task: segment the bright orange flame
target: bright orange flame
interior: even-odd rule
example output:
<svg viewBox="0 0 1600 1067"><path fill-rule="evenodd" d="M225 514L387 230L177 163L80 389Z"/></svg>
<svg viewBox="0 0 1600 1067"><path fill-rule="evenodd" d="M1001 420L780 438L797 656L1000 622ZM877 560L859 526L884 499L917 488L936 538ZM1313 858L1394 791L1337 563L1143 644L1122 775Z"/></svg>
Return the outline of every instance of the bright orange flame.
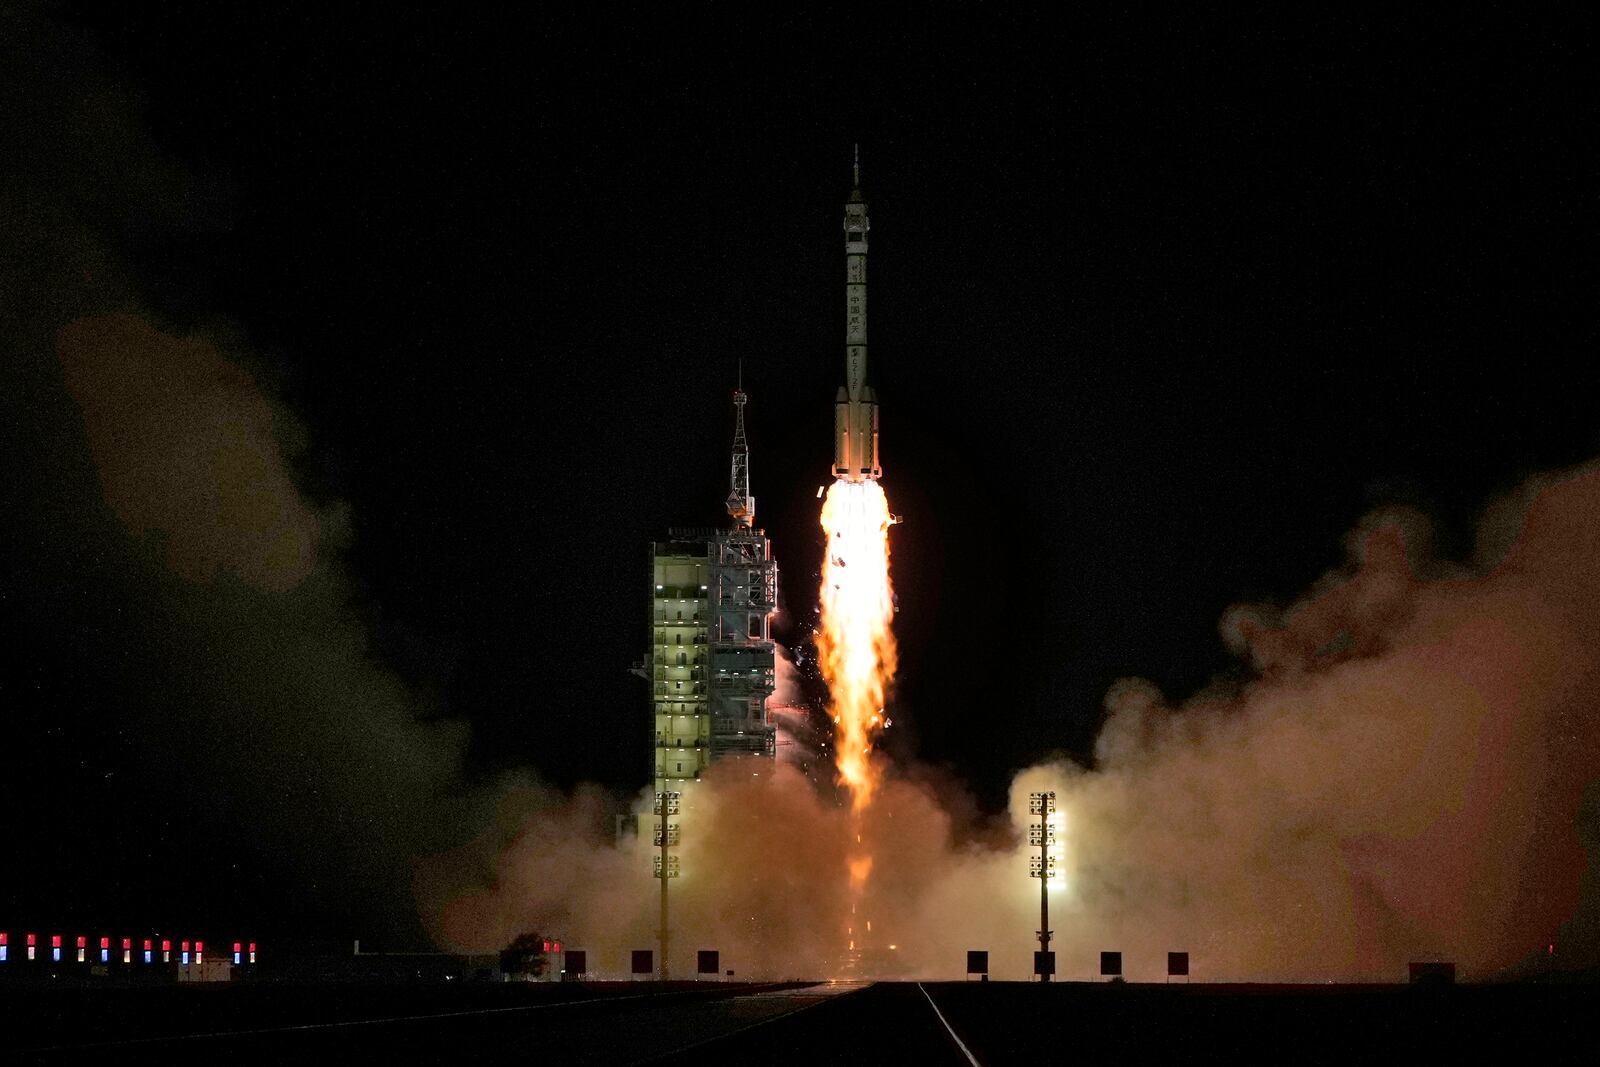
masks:
<svg viewBox="0 0 1600 1067"><path fill-rule="evenodd" d="M886 690L896 671L896 649L891 628L894 607L889 572L888 529L893 521L884 492L876 480L854 483L838 480L829 488L820 518L828 539L821 580L821 625L816 638L822 672L830 688L837 738L836 762L841 780L851 790L853 810L858 813L869 804L881 774L869 759L874 739L884 724L882 713Z"/></svg>

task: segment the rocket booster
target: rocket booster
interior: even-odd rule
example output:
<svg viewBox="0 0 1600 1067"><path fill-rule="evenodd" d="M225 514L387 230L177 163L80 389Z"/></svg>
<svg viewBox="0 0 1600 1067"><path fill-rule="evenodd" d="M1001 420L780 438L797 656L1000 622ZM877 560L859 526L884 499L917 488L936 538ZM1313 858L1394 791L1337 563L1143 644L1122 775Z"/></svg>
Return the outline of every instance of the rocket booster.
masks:
<svg viewBox="0 0 1600 1067"><path fill-rule="evenodd" d="M878 407L874 391L867 383L867 297L866 274L869 225L866 206L859 188L859 155L857 150L853 187L846 205L844 223L846 263L846 378L836 395L834 476L852 482L880 479L882 473L878 456Z"/></svg>

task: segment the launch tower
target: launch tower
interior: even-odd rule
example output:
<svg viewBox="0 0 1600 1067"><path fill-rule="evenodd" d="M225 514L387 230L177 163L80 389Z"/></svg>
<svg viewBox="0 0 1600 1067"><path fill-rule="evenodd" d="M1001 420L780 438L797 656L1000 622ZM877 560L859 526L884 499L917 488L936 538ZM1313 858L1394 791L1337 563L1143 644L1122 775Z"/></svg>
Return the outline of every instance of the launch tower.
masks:
<svg viewBox="0 0 1600 1067"><path fill-rule="evenodd" d="M755 501L750 491L748 447L744 427L746 396L741 387L733 395L736 417L727 513L729 528L674 528L651 546L651 645L644 662L644 673L652 686L655 793L678 792L687 799L710 763L732 756L775 757L775 730L768 718L767 702L775 686L776 647L770 636L771 618L776 609L777 569L766 532L754 526Z"/></svg>

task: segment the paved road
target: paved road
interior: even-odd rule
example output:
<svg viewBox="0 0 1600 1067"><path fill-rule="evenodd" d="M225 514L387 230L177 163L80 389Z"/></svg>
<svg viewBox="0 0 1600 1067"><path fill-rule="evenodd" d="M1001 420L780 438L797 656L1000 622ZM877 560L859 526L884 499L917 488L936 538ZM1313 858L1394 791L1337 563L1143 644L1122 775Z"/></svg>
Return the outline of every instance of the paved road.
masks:
<svg viewBox="0 0 1600 1067"><path fill-rule="evenodd" d="M170 1063L188 1058L231 1064L412 1063L541 1062L610 1066L705 1067L709 1064L976 1067L1064 1062L1296 1062L1300 1061L1423 1062L1481 1059L1485 1051L1512 1052L1507 1062L1593 1063L1600 1036L1595 987L1499 986L1427 991L1393 987L1110 986L1102 984L830 983L795 987L718 987L618 995L426 1014L122 1043L54 1052L46 1062Z"/></svg>
<svg viewBox="0 0 1600 1067"><path fill-rule="evenodd" d="M1600 1041L1596 986L1484 986L1431 990L1392 986L1122 986L1099 983L956 983L883 983L657 1061L675 1067L710 1063L831 1065L993 1067L1063 1063L1473 1062L1491 1054L1506 1062L1595 1064Z"/></svg>
<svg viewBox="0 0 1600 1067"><path fill-rule="evenodd" d="M458 1063L471 1060L520 1062L534 1056L577 1066L670 1063L682 1052L694 1063L720 1062L723 1041L752 1041L764 1048L763 1034L778 1020L802 1019L824 1006L862 995L867 983L824 983L794 988L759 989L730 996L718 988L535 1005L239 1031L96 1045L93 1049L59 1049L36 1054L42 1062L82 1062L86 1055L121 1062L167 1062L192 1056L229 1064L306 1064L327 1062ZM763 1063L787 1063L783 1055L762 1054ZM810 1059L809 1063L871 1061ZM848 1011L845 1017L855 1020L860 1012Z"/></svg>
<svg viewBox="0 0 1600 1067"><path fill-rule="evenodd" d="M810 1067L884 1067L910 1063L922 1067L972 1067L973 1063L954 1040L923 987L911 982L873 985L829 1001L803 1013L792 1013L737 1033L728 1034L649 1062L654 1067L704 1067L709 1063L787 1065Z"/></svg>

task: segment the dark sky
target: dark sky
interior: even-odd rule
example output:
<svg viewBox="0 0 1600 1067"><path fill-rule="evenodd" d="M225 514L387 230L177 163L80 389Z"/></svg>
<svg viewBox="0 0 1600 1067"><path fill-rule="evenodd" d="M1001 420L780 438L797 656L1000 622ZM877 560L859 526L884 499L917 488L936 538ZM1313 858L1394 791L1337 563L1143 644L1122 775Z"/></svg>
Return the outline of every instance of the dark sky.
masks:
<svg viewBox="0 0 1600 1067"><path fill-rule="evenodd" d="M1259 16L1206 25L1052 26L993 17L846 32L842 21L735 25L721 6L692 25L563 25L425 10L175 4L54 6L27 50L39 80L117 86L129 139L154 148L166 185L79 202L149 315L173 333L228 321L259 380L300 424L299 489L318 506L349 505L350 610L372 634L372 651L438 714L470 723L469 778L529 766L548 782L637 789L648 770L645 691L625 670L643 651L647 540L668 525L717 522L726 488L731 384L743 359L758 509L782 567L787 641L805 644L820 554L814 494L830 466L831 395L842 375L842 208L855 141L873 225L870 334L883 421L884 484L904 522L892 535L903 667L895 705L898 754L950 767L992 808L1013 771L1053 751L1087 754L1111 682L1138 674L1180 698L1237 667L1216 629L1230 603L1291 600L1342 557L1341 537L1370 509L1408 504L1437 520L1439 552L1464 557L1479 507L1530 473L1591 457L1600 438L1594 391L1593 101L1579 77L1588 27L1503 21L1460 26L1284 25ZM31 880L17 907L90 916L169 906L281 926L316 890L215 904L224 889L285 883L273 837L147 721L160 657L145 657L139 597L114 593L93 554L45 562L13 531L8 572L10 812L28 797L72 796L17 821ZM57 122L80 120L22 94L16 174L48 175ZM108 173L85 179L117 187L119 140L90 131ZM49 528L26 493L2 520L20 532Z"/></svg>

